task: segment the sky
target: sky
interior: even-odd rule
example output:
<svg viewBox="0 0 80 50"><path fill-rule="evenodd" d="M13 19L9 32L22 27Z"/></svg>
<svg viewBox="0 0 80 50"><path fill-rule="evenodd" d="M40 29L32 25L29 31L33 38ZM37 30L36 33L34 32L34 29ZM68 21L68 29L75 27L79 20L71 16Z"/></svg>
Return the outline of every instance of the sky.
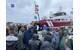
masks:
<svg viewBox="0 0 80 50"><path fill-rule="evenodd" d="M34 19L34 2L35 0L6 0L6 21L9 22L22 23L31 23L29 22L34 21L37 19ZM60 6L62 6L62 11L65 11L69 16L70 14L71 9L72 11L73 4L73 0L36 0L37 2L37 3L39 6L39 10L40 18L42 18L44 16L48 16L49 14L49 12L53 12L53 13L58 11ZM11 8L11 5L12 3L16 6L13 8Z"/></svg>

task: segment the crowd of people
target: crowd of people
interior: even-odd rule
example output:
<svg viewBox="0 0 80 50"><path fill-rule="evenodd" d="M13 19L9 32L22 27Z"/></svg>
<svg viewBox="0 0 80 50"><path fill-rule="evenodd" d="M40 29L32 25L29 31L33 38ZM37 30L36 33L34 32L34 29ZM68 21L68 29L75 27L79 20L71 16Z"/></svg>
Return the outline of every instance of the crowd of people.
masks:
<svg viewBox="0 0 80 50"><path fill-rule="evenodd" d="M72 28L60 27L60 29L49 28L49 27L45 25L42 27L41 28L43 29L39 30L40 27L37 27L37 25L28 25L30 26L24 25L17 25L11 24L13 25L7 25L6 30L6 50L73 50L73 28L71 27Z"/></svg>

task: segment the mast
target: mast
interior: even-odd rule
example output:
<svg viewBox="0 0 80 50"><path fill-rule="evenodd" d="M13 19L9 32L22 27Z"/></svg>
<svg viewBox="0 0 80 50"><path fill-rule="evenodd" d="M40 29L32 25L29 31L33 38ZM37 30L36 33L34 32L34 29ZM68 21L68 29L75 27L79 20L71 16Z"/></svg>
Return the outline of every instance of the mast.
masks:
<svg viewBox="0 0 80 50"><path fill-rule="evenodd" d="M35 9L35 16L37 20L38 18L38 21L40 21L39 12L39 5L37 4L37 0L34 1Z"/></svg>

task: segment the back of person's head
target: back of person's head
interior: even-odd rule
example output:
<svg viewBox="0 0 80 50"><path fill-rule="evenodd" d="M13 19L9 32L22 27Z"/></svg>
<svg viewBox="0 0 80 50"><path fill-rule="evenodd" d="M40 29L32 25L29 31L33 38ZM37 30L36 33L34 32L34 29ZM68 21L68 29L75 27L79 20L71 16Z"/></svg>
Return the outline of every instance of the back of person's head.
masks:
<svg viewBox="0 0 80 50"><path fill-rule="evenodd" d="M32 40L38 40L39 36L37 34L33 34L32 38L34 39Z"/></svg>
<svg viewBox="0 0 80 50"><path fill-rule="evenodd" d="M48 33L46 34L51 36L51 33L50 32L46 32Z"/></svg>
<svg viewBox="0 0 80 50"><path fill-rule="evenodd" d="M25 29L23 25L20 29L21 31L25 31Z"/></svg>
<svg viewBox="0 0 80 50"><path fill-rule="evenodd" d="M11 34L15 34L15 30L14 27L10 26L9 29L9 33Z"/></svg>
<svg viewBox="0 0 80 50"><path fill-rule="evenodd" d="M51 42L51 36L50 35L46 35L44 38L44 42L45 41Z"/></svg>
<svg viewBox="0 0 80 50"><path fill-rule="evenodd" d="M27 25L28 29L32 27L32 26L33 25L29 24Z"/></svg>
<svg viewBox="0 0 80 50"><path fill-rule="evenodd" d="M10 28L9 26L10 30L14 30L14 27L11 26Z"/></svg>
<svg viewBox="0 0 80 50"><path fill-rule="evenodd" d="M27 30L27 25L24 25L25 30Z"/></svg>
<svg viewBox="0 0 80 50"><path fill-rule="evenodd" d="M44 37L47 33L47 31L46 30L42 30L42 36Z"/></svg>

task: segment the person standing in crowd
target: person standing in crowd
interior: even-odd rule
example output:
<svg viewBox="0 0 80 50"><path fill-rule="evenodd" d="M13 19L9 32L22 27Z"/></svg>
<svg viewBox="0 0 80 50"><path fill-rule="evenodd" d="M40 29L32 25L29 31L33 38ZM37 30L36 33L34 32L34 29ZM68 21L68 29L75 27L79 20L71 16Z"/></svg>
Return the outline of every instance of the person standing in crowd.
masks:
<svg viewBox="0 0 80 50"><path fill-rule="evenodd" d="M63 32L59 32L63 34L62 35L60 42L59 47L60 50L65 50L65 41L67 37L68 34L69 36L69 33L67 29L63 28L61 31ZM69 49L69 48L68 47L68 49Z"/></svg>
<svg viewBox="0 0 80 50"><path fill-rule="evenodd" d="M66 38L65 37L64 35L60 42L59 46L59 50L65 50L64 44L66 43L64 43Z"/></svg>
<svg viewBox="0 0 80 50"><path fill-rule="evenodd" d="M39 40L39 36L37 34L33 34L32 38L29 40L29 49L32 50L40 50L41 41Z"/></svg>
<svg viewBox="0 0 80 50"><path fill-rule="evenodd" d="M9 35L6 36L6 47L7 45L6 50L18 50L17 46L18 42L17 44L18 40L18 36L17 38L14 28L10 26L9 31Z"/></svg>
<svg viewBox="0 0 80 50"><path fill-rule="evenodd" d="M46 31L48 30L48 26L44 25L43 26L43 30L47 30Z"/></svg>
<svg viewBox="0 0 80 50"><path fill-rule="evenodd" d="M47 32L46 30L43 30L39 33L41 34L39 38L43 43L44 41L44 37L46 36Z"/></svg>
<svg viewBox="0 0 80 50"><path fill-rule="evenodd" d="M51 36L52 35L48 34L44 37L44 42L42 42L42 44L40 48L40 50L54 50L54 47L52 43L51 42Z"/></svg>
<svg viewBox="0 0 80 50"><path fill-rule="evenodd" d="M54 28L52 32L53 33L52 36L52 44L54 45L54 49L57 50L59 45L60 39L59 31L58 33Z"/></svg>
<svg viewBox="0 0 80 50"><path fill-rule="evenodd" d="M25 48L23 42L23 37L25 30L26 29L22 26L19 31L18 36L19 40L18 41L18 48L19 50L23 50Z"/></svg>
<svg viewBox="0 0 80 50"><path fill-rule="evenodd" d="M27 50L29 48L29 44L28 43L31 38L32 38L33 32L33 27L29 27L29 29L24 32L23 38L23 42Z"/></svg>
<svg viewBox="0 0 80 50"><path fill-rule="evenodd" d="M15 27L11 26L9 28L9 34L12 35L17 36L18 33L15 31Z"/></svg>

